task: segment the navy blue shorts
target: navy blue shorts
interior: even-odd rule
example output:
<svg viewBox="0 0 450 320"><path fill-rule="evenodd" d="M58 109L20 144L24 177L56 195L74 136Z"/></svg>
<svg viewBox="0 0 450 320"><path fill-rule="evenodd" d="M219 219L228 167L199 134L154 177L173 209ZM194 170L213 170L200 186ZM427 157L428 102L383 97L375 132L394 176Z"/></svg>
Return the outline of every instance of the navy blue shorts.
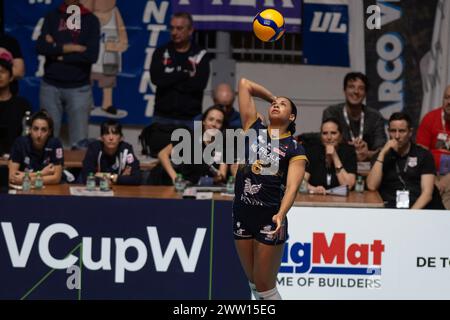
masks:
<svg viewBox="0 0 450 320"><path fill-rule="evenodd" d="M278 235L271 235L267 233L276 229L276 224L272 221L272 217L278 212L278 208L270 208L246 206L237 206L233 204L233 232L235 240L239 240L254 239L262 243L269 245L277 245L285 243L288 237L287 231L288 227L288 222L286 217L284 220L281 229Z"/></svg>

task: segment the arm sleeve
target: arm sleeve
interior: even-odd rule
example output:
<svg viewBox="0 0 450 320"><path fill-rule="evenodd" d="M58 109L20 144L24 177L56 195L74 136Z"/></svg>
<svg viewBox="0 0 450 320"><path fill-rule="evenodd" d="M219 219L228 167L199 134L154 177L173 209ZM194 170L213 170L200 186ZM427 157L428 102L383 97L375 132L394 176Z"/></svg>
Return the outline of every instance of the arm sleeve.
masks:
<svg viewBox="0 0 450 320"><path fill-rule="evenodd" d="M189 79L180 83L175 87L181 92L189 93L190 92L203 91L207 84L209 77L210 71L209 60L206 55L201 59L200 63L196 67L196 71L195 76L187 78Z"/></svg>
<svg viewBox="0 0 450 320"><path fill-rule="evenodd" d="M181 71L177 72L175 66L175 70L171 73L164 72L165 67L162 62L163 60L163 54L164 48L160 48L155 50L153 54L150 69L150 74L152 83L156 85L158 88L163 89L171 87L190 78L188 72Z"/></svg>
<svg viewBox="0 0 450 320"><path fill-rule="evenodd" d="M91 144L91 146L89 146L84 159L83 160L82 165L82 169L80 175L81 183L86 183L87 177L89 173L96 173L97 169L96 168L97 154Z"/></svg>
<svg viewBox="0 0 450 320"><path fill-rule="evenodd" d="M51 163L53 163L55 165L59 165L63 166L64 164L63 148L61 142L57 139L53 140L55 141L53 148L53 152L51 155Z"/></svg>
<svg viewBox="0 0 450 320"><path fill-rule="evenodd" d="M300 160L305 160L307 163L308 161L308 157L307 159L306 153L302 145L298 144L294 139L292 149L290 153L289 159L289 163L293 161Z"/></svg>
<svg viewBox="0 0 450 320"><path fill-rule="evenodd" d="M342 151L345 151L339 155L343 166L347 172L353 174L357 174L357 158L355 148L352 146L346 145L346 148Z"/></svg>
<svg viewBox="0 0 450 320"><path fill-rule="evenodd" d="M306 155L309 161L307 163L305 168L305 172L310 173L310 175L313 168L312 167L312 163L316 163L315 162L314 152L315 148L311 149L310 148L306 151Z"/></svg>
<svg viewBox="0 0 450 320"><path fill-rule="evenodd" d="M421 174L436 174L436 170L434 162L434 159L431 153L427 150L425 150L424 160L423 161L422 170Z"/></svg>
<svg viewBox="0 0 450 320"><path fill-rule="evenodd" d="M45 36L48 34L52 35L50 28L49 16L47 16L44 20L43 27L42 25L41 33L37 40L36 45L36 49L38 54L48 56L55 56L62 55L63 53L63 49L61 44L56 44L56 42L52 44L48 43L45 39Z"/></svg>
<svg viewBox="0 0 450 320"><path fill-rule="evenodd" d="M93 16L92 22L87 32L88 36L86 43L84 44L87 48L85 52L81 53L70 53L63 56L63 61L70 63L80 63L78 62L94 64L97 61L99 52L100 30L100 26L99 21L97 17Z"/></svg>
<svg viewBox="0 0 450 320"><path fill-rule="evenodd" d="M387 141L386 133L385 132L384 120L381 115L377 120L375 125L375 129L373 133L374 139L373 145L371 149L369 147L369 150L375 150L384 146Z"/></svg>
<svg viewBox="0 0 450 320"><path fill-rule="evenodd" d="M12 162L21 164L21 166L24 162L24 155L21 149L19 141L20 137L18 137L14 142L11 148L11 151L10 158Z"/></svg>
<svg viewBox="0 0 450 320"><path fill-rule="evenodd" d="M426 147L430 150L433 149L432 144L432 131L430 125L432 125L432 123L430 120L428 115L424 117L418 128L416 138L416 143L422 145Z"/></svg>
<svg viewBox="0 0 450 320"><path fill-rule="evenodd" d="M130 151L129 157L131 155L132 155L133 161L131 162L127 162L127 166L131 166L131 174L128 176L123 175L119 175L117 179L117 184L124 185L139 185L141 182L141 178L140 163L138 159L137 159L131 146L129 147Z"/></svg>

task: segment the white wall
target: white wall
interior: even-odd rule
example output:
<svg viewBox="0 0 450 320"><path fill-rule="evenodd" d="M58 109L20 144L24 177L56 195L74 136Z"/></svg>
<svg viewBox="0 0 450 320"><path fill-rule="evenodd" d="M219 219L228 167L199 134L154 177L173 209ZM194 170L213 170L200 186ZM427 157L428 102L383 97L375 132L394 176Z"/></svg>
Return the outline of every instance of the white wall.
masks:
<svg viewBox="0 0 450 320"><path fill-rule="evenodd" d="M278 64L256 63L236 63L236 81L242 77L248 78L265 86L269 89L276 95L290 97L299 107L299 115L296 122L297 126L297 133L318 131L320 124L323 111L328 105L338 103L343 101L343 95L342 82L346 73L351 71L347 68ZM132 144L137 153L142 149L138 143L138 137L143 126L128 126L123 128L125 140ZM212 105L211 92L211 80L209 82L205 92L203 103L203 110ZM259 99L257 102L258 111L263 115L267 115L267 103ZM94 138L99 136L99 125L89 125L89 136ZM237 100L234 107L237 108Z"/></svg>
<svg viewBox="0 0 450 320"><path fill-rule="evenodd" d="M349 72L348 68L327 67L298 65L274 64L252 63L237 63L236 79L244 77L264 85L276 95L290 97L299 107L299 114L296 121L297 129L297 133L318 131L320 125L323 110L328 106L343 101L343 95L342 82L345 74ZM263 115L267 114L267 103L261 100L257 104L258 111Z"/></svg>

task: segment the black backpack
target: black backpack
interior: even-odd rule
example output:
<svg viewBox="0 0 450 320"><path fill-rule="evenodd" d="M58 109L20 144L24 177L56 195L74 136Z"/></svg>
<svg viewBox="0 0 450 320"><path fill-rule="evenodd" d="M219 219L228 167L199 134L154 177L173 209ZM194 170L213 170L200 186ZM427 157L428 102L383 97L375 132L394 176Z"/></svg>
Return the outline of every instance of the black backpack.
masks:
<svg viewBox="0 0 450 320"><path fill-rule="evenodd" d="M155 158L157 158L160 151L169 144L171 143L171 138L172 132L176 129L181 127L179 126L156 123L152 123L144 128L139 136L139 140L142 147L142 154Z"/></svg>

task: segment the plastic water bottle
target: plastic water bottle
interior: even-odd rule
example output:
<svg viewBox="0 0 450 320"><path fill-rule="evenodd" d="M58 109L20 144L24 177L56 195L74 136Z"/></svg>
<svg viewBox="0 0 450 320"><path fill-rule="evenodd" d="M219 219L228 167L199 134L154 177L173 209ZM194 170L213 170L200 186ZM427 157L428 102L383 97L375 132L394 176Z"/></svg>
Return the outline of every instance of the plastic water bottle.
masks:
<svg viewBox="0 0 450 320"><path fill-rule="evenodd" d="M362 176L358 176L357 179L355 186L355 191L358 192L364 192L365 187L363 178Z"/></svg>
<svg viewBox="0 0 450 320"><path fill-rule="evenodd" d="M234 176L230 176L227 182L226 187L226 192L229 194L234 194L235 181L235 177Z"/></svg>
<svg viewBox="0 0 450 320"><path fill-rule="evenodd" d="M182 174L177 173L174 184L175 186L175 190L179 193L180 193L184 192L186 185L186 183L183 178Z"/></svg>
<svg viewBox="0 0 450 320"><path fill-rule="evenodd" d="M34 186L36 190L39 190L43 188L43 180L41 174L41 172L39 171L37 171L36 176L35 183L34 181Z"/></svg>
<svg viewBox="0 0 450 320"><path fill-rule="evenodd" d="M106 173L105 173L100 181L99 185L100 191L109 191L109 184Z"/></svg>
<svg viewBox="0 0 450 320"><path fill-rule="evenodd" d="M308 189L307 187L308 183L307 182L305 179L303 179L300 186L299 191L301 193L308 193Z"/></svg>
<svg viewBox="0 0 450 320"><path fill-rule="evenodd" d="M95 178L92 172L90 173L89 174L87 178L86 186L86 190L88 191L94 191L96 187L96 183Z"/></svg>
<svg viewBox="0 0 450 320"><path fill-rule="evenodd" d="M28 172L25 172L25 175L23 179L22 186L22 190L26 192L30 191L31 187L31 180Z"/></svg>
<svg viewBox="0 0 450 320"><path fill-rule="evenodd" d="M31 115L30 111L26 111L24 116L22 120L22 136L25 136L29 134L30 130L30 125Z"/></svg>

